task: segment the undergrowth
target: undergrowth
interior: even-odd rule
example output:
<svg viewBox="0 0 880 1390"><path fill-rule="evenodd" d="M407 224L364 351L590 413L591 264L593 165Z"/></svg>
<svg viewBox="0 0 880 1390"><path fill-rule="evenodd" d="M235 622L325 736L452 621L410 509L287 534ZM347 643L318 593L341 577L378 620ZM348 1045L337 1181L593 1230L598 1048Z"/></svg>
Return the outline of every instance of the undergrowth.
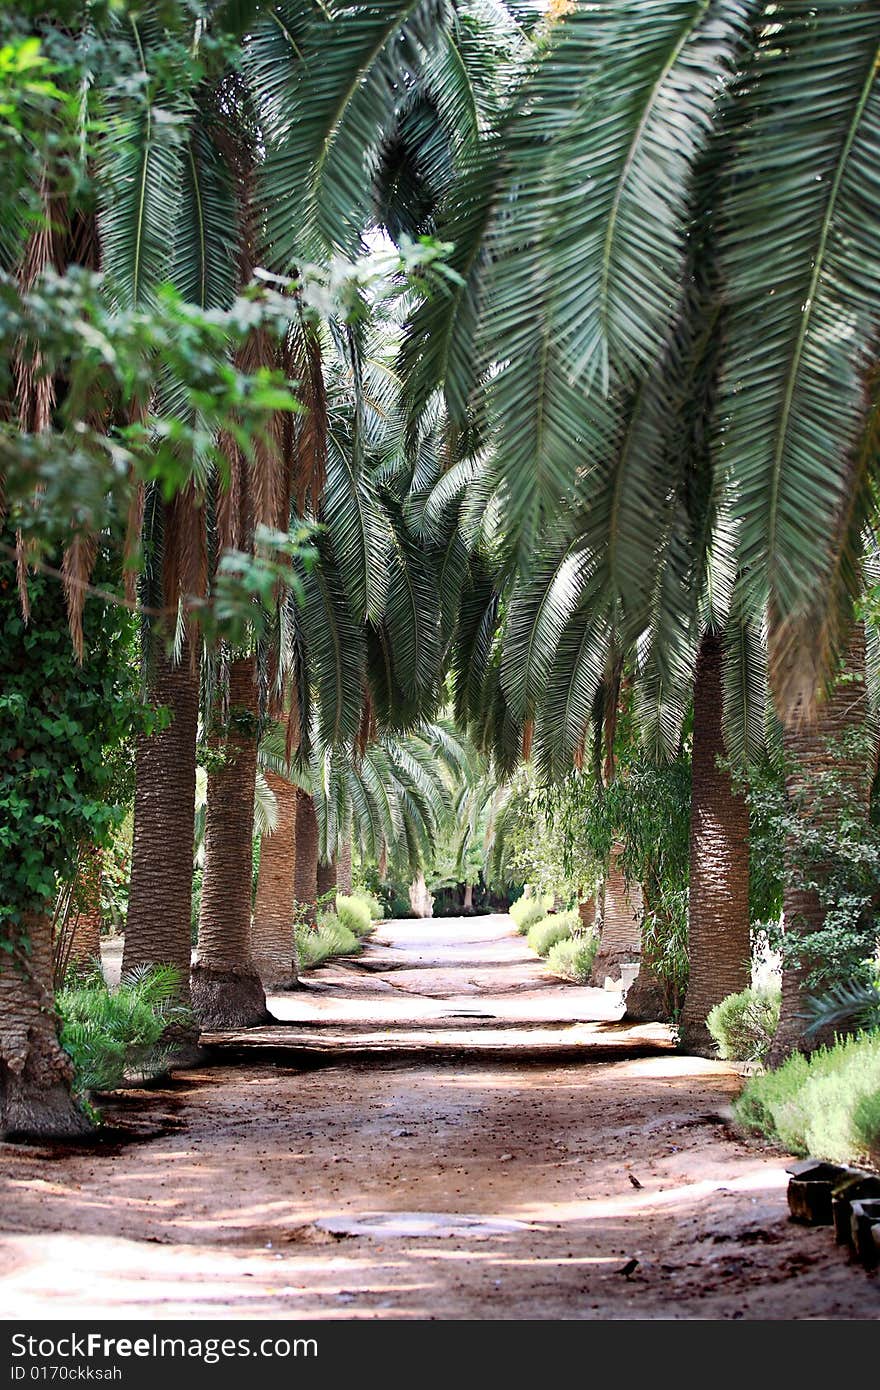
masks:
<svg viewBox="0 0 880 1390"><path fill-rule="evenodd" d="M357 936L340 919L335 913L325 913L319 920L317 926L313 928L306 924L298 924L295 929L299 963L302 970L313 969L334 957L358 954L362 948Z"/></svg>
<svg viewBox="0 0 880 1390"><path fill-rule="evenodd" d="M547 966L555 973L570 981L584 985L589 981L598 945L598 937L593 931L584 936L569 937L558 942L551 947L547 955Z"/></svg>
<svg viewBox="0 0 880 1390"><path fill-rule="evenodd" d="M746 1128L760 1132L795 1154L844 1163L868 1163L880 1168L880 1031L840 1040L831 1047L819 1049L809 1060L800 1054L793 1054L777 1069L751 1078L735 1103L736 1116Z"/></svg>
<svg viewBox="0 0 880 1390"><path fill-rule="evenodd" d="M99 970L84 980L71 979L57 994L57 1005L61 1020L60 1040L74 1064L74 1090L78 1095L120 1088L127 1079L147 1079L164 1071L174 1050L162 1041L170 1024L192 1028L194 1020L190 1009L179 1002L180 973L168 965L135 970L124 976L116 989L110 990Z"/></svg>

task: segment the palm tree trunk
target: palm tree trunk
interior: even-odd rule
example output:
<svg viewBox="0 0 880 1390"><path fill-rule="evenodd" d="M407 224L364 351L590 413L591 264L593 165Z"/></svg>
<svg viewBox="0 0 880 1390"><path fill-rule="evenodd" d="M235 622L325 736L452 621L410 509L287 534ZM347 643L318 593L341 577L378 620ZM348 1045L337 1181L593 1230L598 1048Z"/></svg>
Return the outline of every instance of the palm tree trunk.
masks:
<svg viewBox="0 0 880 1390"><path fill-rule="evenodd" d="M59 1044L53 990L53 947L50 918L46 915L29 917L25 926L28 945L13 952L0 951L0 1137L70 1138L89 1132L91 1125L71 1095L73 1069L70 1059Z"/></svg>
<svg viewBox="0 0 880 1390"><path fill-rule="evenodd" d="M618 866L622 848L615 845L603 891L602 925L599 946L593 966L592 982L601 987L607 978L614 980L621 979L621 966L638 962L640 955L640 935L641 903L637 884L627 885L625 878Z"/></svg>
<svg viewBox="0 0 880 1390"><path fill-rule="evenodd" d="M653 968L644 937L644 925L648 918L650 898L650 890L645 882L640 885L642 908L642 935L638 972L626 993L624 1019L628 1022L669 1022L673 1016L666 987Z"/></svg>
<svg viewBox="0 0 880 1390"><path fill-rule="evenodd" d="M316 923L317 878L318 864L318 827L313 797L302 789L297 789L296 828L295 897L299 909L303 911L303 920L313 927Z"/></svg>
<svg viewBox="0 0 880 1390"><path fill-rule="evenodd" d="M103 855L100 847L91 845L83 849L80 857L74 907L75 917L67 958L67 966L79 975L88 974L101 959L100 940Z"/></svg>
<svg viewBox="0 0 880 1390"><path fill-rule="evenodd" d="M409 899L414 916L425 919L433 917L433 898L427 888L424 873L420 871L413 880L409 888Z"/></svg>
<svg viewBox="0 0 880 1390"><path fill-rule="evenodd" d="M161 647L156 653L154 674L150 690L150 703L168 708L172 717L168 727L137 739L135 761L135 798L131 878L122 967L125 973L138 967L160 964L173 965L180 973L182 997L189 998L196 758L199 687L198 669L192 666L188 643L178 664L172 664Z"/></svg>
<svg viewBox="0 0 880 1390"><path fill-rule="evenodd" d="M473 885L468 882L465 886L463 901L463 912L470 915L473 911Z"/></svg>
<svg viewBox="0 0 880 1390"><path fill-rule="evenodd" d="M229 1029L253 1026L269 1020L263 986L251 953L251 905L253 854L253 811L257 758L255 659L251 656L232 661L229 677L230 722L223 738L215 741L225 756L208 778L205 832L205 859L197 954L192 973L192 1003L203 1029Z"/></svg>
<svg viewBox="0 0 880 1390"><path fill-rule="evenodd" d="M270 771L265 774L268 784L275 796L278 818L275 832L261 836L260 861L252 931L252 949L255 964L265 987L292 988L299 977L294 932L295 825L296 821L297 789L286 779Z"/></svg>
<svg viewBox="0 0 880 1390"><path fill-rule="evenodd" d="M720 636L707 632L702 639L695 677L689 884L689 979L681 1022L681 1041L687 1052L704 1056L717 1055L705 1022L710 1009L731 993L741 992L750 984L749 882L749 821L746 800L735 791L729 772L718 763L725 754L722 726L723 700L723 648Z"/></svg>
<svg viewBox="0 0 880 1390"><path fill-rule="evenodd" d="M596 916L596 900L594 895L588 899L578 902L578 912L582 928L585 932L591 931L595 928Z"/></svg>
<svg viewBox="0 0 880 1390"><path fill-rule="evenodd" d="M340 893L347 895L352 894L352 842L350 833L344 837L340 848L338 866L338 884Z"/></svg>
<svg viewBox="0 0 880 1390"><path fill-rule="evenodd" d="M870 796L870 762L851 735L865 731L868 709L865 681L865 633L860 622L853 629L841 672L829 696L818 705L815 722L794 722L784 729L783 739L787 765L786 790L789 806L805 829L833 831L845 802L851 798L862 807L867 822ZM781 1016L767 1063L775 1067L794 1051L809 1053L834 1038L818 1033L806 1036L805 1000L813 991L806 981L818 963L809 948L809 938L825 926L826 910L816 889L803 886L803 867L799 861L798 836L789 836L786 841L783 905L784 930ZM829 866L811 863L808 877L819 882ZM841 791L836 795L828 781L830 774Z"/></svg>
<svg viewBox="0 0 880 1390"><path fill-rule="evenodd" d="M337 859L335 855L328 863L319 862L317 866L317 881L316 885L318 898L320 899L332 894L334 898L338 890L338 874Z"/></svg>

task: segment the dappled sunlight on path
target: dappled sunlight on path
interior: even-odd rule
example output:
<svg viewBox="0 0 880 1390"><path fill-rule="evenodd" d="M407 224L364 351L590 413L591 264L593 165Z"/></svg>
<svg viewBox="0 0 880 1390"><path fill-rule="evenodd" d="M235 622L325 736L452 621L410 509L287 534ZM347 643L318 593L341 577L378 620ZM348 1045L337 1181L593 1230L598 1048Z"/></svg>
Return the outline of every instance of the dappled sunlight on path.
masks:
<svg viewBox="0 0 880 1390"><path fill-rule="evenodd" d="M237 1053L218 1040L214 1064L179 1072L168 1087L122 1094L106 1108L112 1124L139 1126L142 1137L127 1143L56 1150L0 1146L3 1228L0 1234L0 1295L9 1317L413 1318L878 1317L879 1282L841 1260L827 1232L796 1229L786 1219L783 1158L733 1133L728 1107L741 1082L728 1065L677 1055L665 1029L629 1030L620 1024L617 996L555 983L503 917L388 925L361 960L314 973L307 988L270 1001L288 1021L239 1040ZM522 987L464 998L462 983L482 970L506 971ZM394 987L395 976L423 971L447 992L423 995ZM570 1040L542 1056L528 1051L536 1033ZM283 1034L296 1045L260 1046L262 1032ZM385 1034L384 1052L376 1055L365 1042ZM497 1050L481 1051L480 1040L496 1034ZM615 1052L595 1040L610 1036L621 1041ZM419 1042L434 1034L441 1044L418 1051Z"/></svg>

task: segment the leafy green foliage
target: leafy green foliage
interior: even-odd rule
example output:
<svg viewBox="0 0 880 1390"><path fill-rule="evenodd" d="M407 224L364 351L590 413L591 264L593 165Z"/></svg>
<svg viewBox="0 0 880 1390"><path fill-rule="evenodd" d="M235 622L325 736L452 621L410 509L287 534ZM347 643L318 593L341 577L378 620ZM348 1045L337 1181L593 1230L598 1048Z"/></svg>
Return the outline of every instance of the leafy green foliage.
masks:
<svg viewBox="0 0 880 1390"><path fill-rule="evenodd" d="M553 895L543 895L538 897L525 893L510 906L509 914L517 927L519 933L525 935L533 924L541 921L546 917L553 905Z"/></svg>
<svg viewBox="0 0 880 1390"><path fill-rule="evenodd" d="M708 1029L718 1049L718 1055L723 1059L747 1062L763 1061L768 1052L779 1021L781 996L779 988L763 989L748 988L742 992L730 995L711 1009L706 1021Z"/></svg>
<svg viewBox="0 0 880 1390"><path fill-rule="evenodd" d="M807 1001L807 1006L811 1017L807 1030L808 1034L833 1028L840 1028L849 1031L880 1030L880 973L875 960L872 964L874 972L874 979L840 981L822 994Z"/></svg>
<svg viewBox="0 0 880 1390"><path fill-rule="evenodd" d="M880 1033L875 1032L837 1042L832 1048L818 1050L809 1060L795 1053L779 1069L750 1079L734 1106L739 1120L749 1128L756 1129L794 1153L844 1163L877 1162L880 1157Z"/></svg>
<svg viewBox="0 0 880 1390"><path fill-rule="evenodd" d="M372 921L380 921L385 915L384 908L378 897L374 894L364 889L359 888L354 891L353 896L356 900L364 904L368 911Z"/></svg>
<svg viewBox="0 0 880 1390"><path fill-rule="evenodd" d="M148 714L139 704L136 673L131 664L132 619L121 608L87 601L83 616L85 659L80 665L71 646L62 589L57 580L39 573L28 578L32 621L26 624L22 616L14 564L0 553L0 945L8 950L28 915L51 911L58 876L66 877L73 871L80 843L105 844L119 818L112 797L117 768L110 753L139 727L148 727ZM12 542L10 531L3 530L0 539Z"/></svg>
<svg viewBox="0 0 880 1390"><path fill-rule="evenodd" d="M370 905L358 895L351 895L337 894L335 901L336 915L339 921L357 936L364 936L372 930L373 923Z"/></svg>
<svg viewBox="0 0 880 1390"><path fill-rule="evenodd" d="M100 972L83 982L73 982L58 991L57 1005L61 1020L60 1041L73 1060L75 1071L74 1090L79 1093L117 1089L130 1078L155 1076L165 1069L172 1049L163 1045L163 1038L170 1025L191 1026L193 1021L190 1010L179 1003L179 978L175 969L165 966L132 972L123 977L117 989L109 990Z"/></svg>
<svg viewBox="0 0 880 1390"><path fill-rule="evenodd" d="M743 109L732 146L720 248L729 303L728 348L719 407L725 430L724 453L733 472L743 577L758 605L768 596L777 613L795 619L786 635L795 670L823 640L821 617L840 597L837 589L857 551L860 516L858 454L871 403L864 379L865 354L875 340L880 294L880 260L872 228L880 212L880 83L877 66L880 18L873 7L860 4L835 5L796 0L784 7L762 33L740 90ZM803 101L807 89L821 100ZM821 72L821 92L813 86Z"/></svg>
<svg viewBox="0 0 880 1390"><path fill-rule="evenodd" d="M316 928L300 923L295 926L295 935L298 959L302 970L314 969L333 957L358 954L362 948L357 936L333 913L326 913L319 920Z"/></svg>
<svg viewBox="0 0 880 1390"><path fill-rule="evenodd" d="M788 797L785 792L786 767L756 769L748 781L748 795L752 833L751 864L756 881L750 886L753 919L758 918L771 945L782 950L784 962L798 963L809 967L808 985L817 994L843 982L871 982L870 959L876 944L876 886L880 869L880 831L866 816L862 790L840 776L833 765L835 752L857 760L867 769L872 756L872 735L857 730L828 744L828 766L821 772L797 770L798 792ZM784 868L792 888L816 892L825 912L822 928L805 937L796 931L779 936L774 925L782 906L783 846L787 846Z"/></svg>
<svg viewBox="0 0 880 1390"><path fill-rule="evenodd" d="M528 946L539 955L546 956L552 946L573 936L580 928L580 919L577 910L549 915L531 925L527 933Z"/></svg>
<svg viewBox="0 0 880 1390"><path fill-rule="evenodd" d="M581 935L573 936L555 943L547 953L547 966L554 973L577 984L587 984L590 978L598 944L598 936L594 931L585 936Z"/></svg>

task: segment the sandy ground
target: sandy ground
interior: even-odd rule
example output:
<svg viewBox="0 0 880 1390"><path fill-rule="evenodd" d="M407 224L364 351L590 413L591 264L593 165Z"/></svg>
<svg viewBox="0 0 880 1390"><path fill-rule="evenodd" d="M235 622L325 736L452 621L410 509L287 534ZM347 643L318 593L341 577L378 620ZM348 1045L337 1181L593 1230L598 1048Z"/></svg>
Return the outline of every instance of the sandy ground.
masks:
<svg viewBox="0 0 880 1390"><path fill-rule="evenodd" d="M741 1081L727 1065L677 1056L664 1028L623 1028L618 994L560 985L531 957L504 917L388 924L359 962L314 973L307 988L270 1001L280 1024L253 1039L213 1035L202 1067L178 1073L166 1087L124 1093L104 1105L109 1134L92 1148L1 1147L0 1305L5 1317L572 1318L876 1318L880 1313L880 1278L848 1262L825 1230L804 1230L786 1220L784 1158L729 1128L729 1105Z"/></svg>

